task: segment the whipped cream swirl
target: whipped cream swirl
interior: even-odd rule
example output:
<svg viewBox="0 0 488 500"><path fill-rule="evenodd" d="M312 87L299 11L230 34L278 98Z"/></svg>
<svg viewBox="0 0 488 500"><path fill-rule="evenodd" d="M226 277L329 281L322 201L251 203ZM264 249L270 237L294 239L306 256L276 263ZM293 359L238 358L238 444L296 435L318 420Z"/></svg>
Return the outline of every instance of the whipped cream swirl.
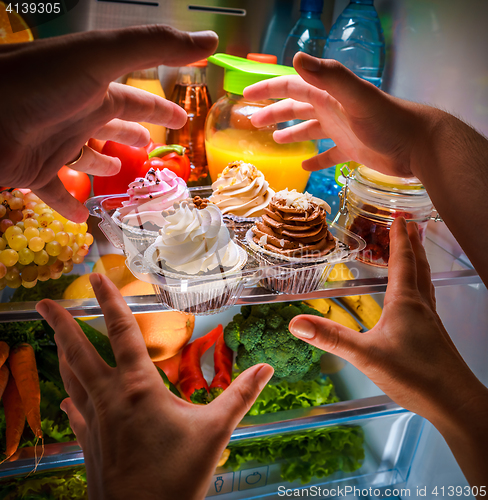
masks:
<svg viewBox="0 0 488 500"><path fill-rule="evenodd" d="M219 267L230 268L236 265L239 261L239 252L236 243L232 240L229 232L222 220L222 214L216 205L209 205L205 208L200 210L192 207L184 201L174 213L165 217L167 223L160 231L160 235L156 240L155 244L157 248L157 261L163 261L168 268L191 275L211 271Z"/></svg>
<svg viewBox="0 0 488 500"><path fill-rule="evenodd" d="M123 206L119 209L119 216L121 221L129 225L140 226L147 222L153 223L161 228L165 223L164 219L161 214L162 211L172 208L175 203L178 203L188 198L189 194L185 181L170 170L165 167L162 171L151 168L147 173L145 178L138 178L130 184L127 193L129 196L129 200L122 203Z"/></svg>
<svg viewBox="0 0 488 500"><path fill-rule="evenodd" d="M213 193L209 200L220 208L223 214L230 214L243 217L257 217L262 215L264 209L269 203L275 193L269 186L262 173L254 165L240 161L229 164L223 171L212 185Z"/></svg>

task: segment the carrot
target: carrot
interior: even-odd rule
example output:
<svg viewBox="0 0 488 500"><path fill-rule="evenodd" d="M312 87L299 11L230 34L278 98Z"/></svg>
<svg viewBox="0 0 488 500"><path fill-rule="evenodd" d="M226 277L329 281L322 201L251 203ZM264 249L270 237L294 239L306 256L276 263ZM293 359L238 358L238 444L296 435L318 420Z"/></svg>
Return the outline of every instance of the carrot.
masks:
<svg viewBox="0 0 488 500"><path fill-rule="evenodd" d="M14 378L10 375L7 385L3 394L3 401L6 423L6 452L7 458L10 458L17 450L23 431L25 423L25 414L21 398L15 382Z"/></svg>
<svg viewBox="0 0 488 500"><path fill-rule="evenodd" d="M42 439L40 408L40 387L34 351L30 344L21 344L11 350L9 357L9 364L12 375L15 380L22 402L27 421L35 436Z"/></svg>
<svg viewBox="0 0 488 500"><path fill-rule="evenodd" d="M6 365L7 364L5 364L0 367L0 400L1 398L7 385L9 377L9 370Z"/></svg>
<svg viewBox="0 0 488 500"><path fill-rule="evenodd" d="M0 341L0 366L3 366L8 357L10 348L9 349L9 345L6 342L2 341Z"/></svg>
<svg viewBox="0 0 488 500"><path fill-rule="evenodd" d="M215 375L210 385L209 391L212 399L214 399L224 391L230 385L232 378L233 352L225 343L223 331L216 342L214 353L214 361Z"/></svg>

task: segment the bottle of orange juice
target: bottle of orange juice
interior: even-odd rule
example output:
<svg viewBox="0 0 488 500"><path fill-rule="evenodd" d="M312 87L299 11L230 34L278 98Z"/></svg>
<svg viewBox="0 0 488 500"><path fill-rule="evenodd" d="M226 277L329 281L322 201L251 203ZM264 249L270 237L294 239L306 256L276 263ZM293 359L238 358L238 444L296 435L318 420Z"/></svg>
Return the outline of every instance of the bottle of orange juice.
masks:
<svg viewBox="0 0 488 500"><path fill-rule="evenodd" d="M207 59L211 62L225 68L224 81L223 85L226 94L217 101L211 109L206 121L205 132L205 144L210 176L214 182L224 168L231 162L240 160L254 165L263 173L271 188L278 191L286 188L304 192L310 173L302 169L302 162L318 153L316 143L312 141L305 141L287 144L278 144L273 140L274 125L259 129L250 124L253 113L272 102L268 100L259 102L249 101L243 97L243 90L247 86L267 78L284 75L297 75L296 71L292 68L275 64L262 63L225 54L214 54Z"/></svg>
<svg viewBox="0 0 488 500"><path fill-rule="evenodd" d="M129 85L152 93L161 97L166 98L159 77L157 68L150 68L150 69L135 71L129 74L125 83ZM156 143L166 144L166 129L164 126L142 122L140 124L147 128L150 134L152 140Z"/></svg>

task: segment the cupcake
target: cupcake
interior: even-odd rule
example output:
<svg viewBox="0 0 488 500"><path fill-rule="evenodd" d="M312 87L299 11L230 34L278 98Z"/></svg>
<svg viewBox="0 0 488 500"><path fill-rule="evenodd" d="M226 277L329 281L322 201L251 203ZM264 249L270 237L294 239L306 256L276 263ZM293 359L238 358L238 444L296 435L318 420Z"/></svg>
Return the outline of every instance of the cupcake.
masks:
<svg viewBox="0 0 488 500"><path fill-rule="evenodd" d="M165 224L155 242L145 251L145 261L153 272L164 278L158 287L161 300L172 308L196 314L202 314L219 311L234 304L244 284L240 272L247 260L247 253L234 242L228 229L223 222L222 214L216 205L210 204L200 209L187 202L182 202L173 212L165 214Z"/></svg>
<svg viewBox="0 0 488 500"><path fill-rule="evenodd" d="M239 220L260 217L264 212L274 194L264 176L254 165L240 161L236 161L227 166L212 185L213 192L209 199L213 203L217 205L224 215L229 215L234 216Z"/></svg>
<svg viewBox="0 0 488 500"><path fill-rule="evenodd" d="M166 224L162 212L171 208L175 204L189 198L189 193L185 181L169 169L157 170L151 168L144 178L138 178L130 184L127 193L130 199L122 202L122 206L113 214L113 219L123 230L126 237L135 244L138 251L143 251L156 240L159 233L159 229Z"/></svg>
<svg viewBox="0 0 488 500"><path fill-rule="evenodd" d="M308 193L299 193L295 190L290 191L286 189L275 194L269 205L264 211L261 221L257 222L247 233L247 242L253 248L264 265L279 264L275 272L265 278L262 284L267 288L275 291L287 293L305 293L316 289L326 277L327 257L334 249L337 243L327 227L326 214L330 209L326 202L314 197Z"/></svg>

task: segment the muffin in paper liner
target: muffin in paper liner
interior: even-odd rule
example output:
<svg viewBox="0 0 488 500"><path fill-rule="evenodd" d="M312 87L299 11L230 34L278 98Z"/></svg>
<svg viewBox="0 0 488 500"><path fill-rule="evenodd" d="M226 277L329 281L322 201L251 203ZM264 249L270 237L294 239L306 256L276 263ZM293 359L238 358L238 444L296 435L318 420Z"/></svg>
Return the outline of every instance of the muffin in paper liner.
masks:
<svg viewBox="0 0 488 500"><path fill-rule="evenodd" d="M154 231L142 228L138 226L134 226L123 223L120 219L120 213L118 209L112 214L112 219L123 232L124 239L126 239L132 243L137 251L143 254L150 245L154 243L159 235L159 231Z"/></svg>
<svg viewBox="0 0 488 500"><path fill-rule="evenodd" d="M329 261L330 257L334 254L337 247L337 239L336 245L328 254L315 258L311 257L307 258L289 257L277 254L262 247L254 242L252 227L246 232L246 243L253 252L254 255L263 267L269 267L264 272L261 280L260 285L273 292L289 294L301 294L311 292L321 287L326 280L333 266Z"/></svg>
<svg viewBox="0 0 488 500"><path fill-rule="evenodd" d="M219 269L215 271L199 275L193 275L168 271L162 268L154 261L158 249L156 245L151 245L144 254L144 260L151 272L159 277L158 284L154 285L159 300L174 309L199 315L214 314L222 311L234 305L245 284L245 280L241 272L247 261L247 252L238 245L239 261L235 266L223 270Z"/></svg>

